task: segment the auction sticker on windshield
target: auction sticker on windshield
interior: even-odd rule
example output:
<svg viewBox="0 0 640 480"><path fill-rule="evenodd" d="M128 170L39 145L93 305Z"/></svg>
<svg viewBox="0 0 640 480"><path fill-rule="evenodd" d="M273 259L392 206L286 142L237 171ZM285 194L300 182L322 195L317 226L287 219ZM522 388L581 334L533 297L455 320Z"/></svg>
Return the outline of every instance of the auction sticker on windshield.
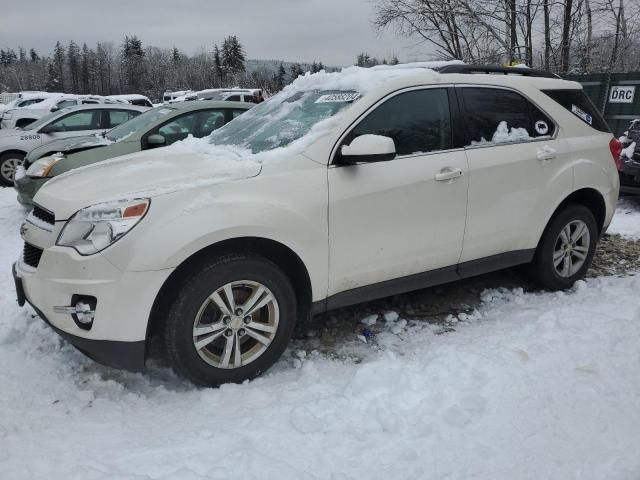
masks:
<svg viewBox="0 0 640 480"><path fill-rule="evenodd" d="M356 92L343 92L345 93L340 93L326 94L319 97L314 103L329 103L346 102L350 102L355 100L360 97L360 94Z"/></svg>

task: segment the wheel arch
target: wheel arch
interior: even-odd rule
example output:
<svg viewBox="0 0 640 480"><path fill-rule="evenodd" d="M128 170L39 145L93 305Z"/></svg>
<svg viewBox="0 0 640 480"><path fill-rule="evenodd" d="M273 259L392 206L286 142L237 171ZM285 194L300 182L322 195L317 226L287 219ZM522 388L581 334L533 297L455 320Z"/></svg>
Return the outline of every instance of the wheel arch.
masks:
<svg viewBox="0 0 640 480"><path fill-rule="evenodd" d="M582 205L589 209L594 214L599 236L603 232L606 215L606 205L604 197L599 191L593 188L586 187L577 190L573 192L565 198L560 203L549 218L539 238L537 246L539 246L546 231L553 219L565 208L571 204L577 204Z"/></svg>
<svg viewBox="0 0 640 480"><path fill-rule="evenodd" d="M295 292L298 305L298 323L304 323L310 318L311 312L312 289L311 280L307 268L299 256L291 248L277 241L261 237L240 237L220 241L203 248L186 258L172 273L166 280L158 292L154 301L148 321L146 337L147 340L159 331L164 313L168 310L169 306L176 297L179 285L188 278L201 263L210 257L234 253L250 253L262 256L273 262L280 267L290 280Z"/></svg>
<svg viewBox="0 0 640 480"><path fill-rule="evenodd" d="M21 155L26 156L27 152L24 151L17 148L11 148L4 151L0 152L0 157L3 157L7 155L7 154L16 153Z"/></svg>
<svg viewBox="0 0 640 480"><path fill-rule="evenodd" d="M35 122L38 119L34 118L25 117L21 118L20 118L15 121L15 126L18 127L23 127Z"/></svg>

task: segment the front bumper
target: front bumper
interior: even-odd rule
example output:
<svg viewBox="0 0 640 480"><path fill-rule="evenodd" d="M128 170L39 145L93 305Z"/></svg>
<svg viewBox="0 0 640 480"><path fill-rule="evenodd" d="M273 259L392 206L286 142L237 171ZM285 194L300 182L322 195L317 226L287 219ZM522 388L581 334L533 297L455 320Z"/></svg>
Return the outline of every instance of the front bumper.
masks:
<svg viewBox="0 0 640 480"><path fill-rule="evenodd" d="M25 175L24 176L15 178L14 183L14 187L17 192L17 198L18 202L25 206L32 206L34 197L37 192L49 179L47 178L32 178Z"/></svg>
<svg viewBox="0 0 640 480"><path fill-rule="evenodd" d="M145 357L145 341L129 342L102 340L96 340L84 338L70 334L53 325L43 313L34 305L28 302L42 320L46 323L57 333L85 355L99 363L107 366L134 371L140 370L144 367ZM13 265L13 272L19 305L23 306L26 300L22 280L17 276L15 264Z"/></svg>
<svg viewBox="0 0 640 480"><path fill-rule="evenodd" d="M152 306L159 290L171 271L167 270L140 272L127 272L119 270L100 254L83 257L70 248L53 246L44 250L36 269L19 260L14 266L14 276L19 303L21 298L32 306L38 315L58 333L86 355L105 365L139 371L144 365L147 327ZM81 329L70 314L55 312L54 306L71 306L73 295L92 296L97 299L93 323L90 329Z"/></svg>

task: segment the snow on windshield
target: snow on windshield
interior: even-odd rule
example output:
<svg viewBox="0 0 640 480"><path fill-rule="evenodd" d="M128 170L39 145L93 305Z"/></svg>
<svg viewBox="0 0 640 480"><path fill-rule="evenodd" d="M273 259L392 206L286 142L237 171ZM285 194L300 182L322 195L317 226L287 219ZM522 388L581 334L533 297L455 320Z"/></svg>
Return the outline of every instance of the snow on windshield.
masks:
<svg viewBox="0 0 640 480"><path fill-rule="evenodd" d="M200 153L212 153L221 145L233 146L246 151L244 157L253 153L254 161L263 161L273 156L268 153L285 148L291 151L300 152L322 136L330 132L350 105L370 91L400 78L420 75L428 81L430 74L433 81L437 81L438 74L431 69L454 63L461 62L421 62L390 66L384 65L368 68L354 66L345 68L338 72L329 73L322 71L314 74L308 73L299 77L275 96L253 108L204 139L190 141L186 144L177 142L166 150L177 149L182 152L191 149Z"/></svg>

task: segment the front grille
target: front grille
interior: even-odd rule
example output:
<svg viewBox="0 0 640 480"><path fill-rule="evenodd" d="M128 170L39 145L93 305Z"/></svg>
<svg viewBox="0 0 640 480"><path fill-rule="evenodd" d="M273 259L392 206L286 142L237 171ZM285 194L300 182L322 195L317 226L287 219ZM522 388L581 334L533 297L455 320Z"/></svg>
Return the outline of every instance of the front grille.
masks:
<svg viewBox="0 0 640 480"><path fill-rule="evenodd" d="M41 257L43 253L43 250L30 244L25 242L23 252L23 259L24 263L34 268L38 267Z"/></svg>
<svg viewBox="0 0 640 480"><path fill-rule="evenodd" d="M34 204L33 210L32 211L32 215L42 221L51 225L54 225L55 221L55 218L54 214Z"/></svg>

